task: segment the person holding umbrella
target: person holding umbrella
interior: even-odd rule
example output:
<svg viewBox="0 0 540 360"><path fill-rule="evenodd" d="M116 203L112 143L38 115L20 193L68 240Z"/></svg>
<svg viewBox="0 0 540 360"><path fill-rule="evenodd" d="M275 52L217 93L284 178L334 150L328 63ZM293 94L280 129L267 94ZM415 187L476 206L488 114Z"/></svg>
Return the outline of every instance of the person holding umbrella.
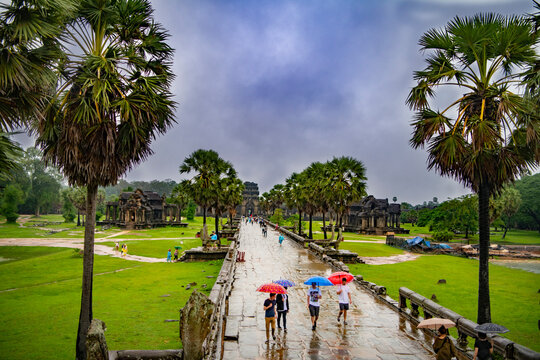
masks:
<svg viewBox="0 0 540 360"><path fill-rule="evenodd" d="M312 330L314 331L316 328L316 323L318 319L319 315L320 305L319 301L322 297L322 294L320 288L318 288L316 282L312 282L311 287L308 291L307 300L308 310L309 308L312 324Z"/></svg>
<svg viewBox="0 0 540 360"><path fill-rule="evenodd" d="M493 353L493 346L492 342L488 341L486 333L480 332L478 334L478 338L475 340L473 360L491 360L492 358L491 354Z"/></svg>
<svg viewBox="0 0 540 360"><path fill-rule="evenodd" d="M349 308L349 305L352 301L350 293L350 289L347 283L347 278L343 276L341 285L338 285L338 289L337 292L339 300L339 313L337 319L338 323L340 322L340 318L343 313L344 325L347 325L347 312Z"/></svg>
<svg viewBox="0 0 540 360"><path fill-rule="evenodd" d="M265 317L266 339L266 343L269 343L269 329L271 326L272 332L272 337L275 342L275 338L276 340L275 332L277 313L275 308L276 304L276 293L270 293L268 298L265 300L263 308L265 312Z"/></svg>
<svg viewBox="0 0 540 360"><path fill-rule="evenodd" d="M436 354L436 360L450 360L454 357L457 357L457 352L453 343L448 336L448 332L447 328L442 324L438 330L439 334L435 339L433 345L433 349Z"/></svg>
<svg viewBox="0 0 540 360"><path fill-rule="evenodd" d="M287 314L289 311L289 306L288 295L286 294L278 294L276 298L277 310L277 325L278 329L281 329L280 322L281 318L283 318L283 326L284 332L287 332L287 321L286 323ZM286 289L289 287L285 286L283 287Z"/></svg>

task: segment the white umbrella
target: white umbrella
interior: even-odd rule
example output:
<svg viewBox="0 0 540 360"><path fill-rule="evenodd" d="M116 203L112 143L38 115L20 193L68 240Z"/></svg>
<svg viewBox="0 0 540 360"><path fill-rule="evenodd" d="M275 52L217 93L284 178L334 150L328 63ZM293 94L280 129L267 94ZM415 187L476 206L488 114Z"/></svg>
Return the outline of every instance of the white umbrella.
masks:
<svg viewBox="0 0 540 360"><path fill-rule="evenodd" d="M429 318L431 319L426 319L420 322L417 326L417 328L437 329L443 326L446 328L455 327L456 325L454 322L448 319L438 318Z"/></svg>

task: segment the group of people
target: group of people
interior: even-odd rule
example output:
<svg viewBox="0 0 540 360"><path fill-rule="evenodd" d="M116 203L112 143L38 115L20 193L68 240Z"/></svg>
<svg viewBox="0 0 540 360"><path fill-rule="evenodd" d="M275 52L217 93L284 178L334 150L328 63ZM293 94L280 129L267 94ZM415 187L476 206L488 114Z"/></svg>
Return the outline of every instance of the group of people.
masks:
<svg viewBox="0 0 540 360"><path fill-rule="evenodd" d="M453 343L448 336L448 331L445 326L441 326L438 330L438 336L434 339L433 348L436 354L436 360L449 360L457 356L457 352ZM479 332L476 340L475 340L473 360L491 360L493 351L493 342L487 339L487 333Z"/></svg>
<svg viewBox="0 0 540 360"><path fill-rule="evenodd" d="M174 252L174 259L173 261L172 256L171 249L168 249L167 258L167 262L176 262L178 261L178 257L179 253L178 249L176 248Z"/></svg>
<svg viewBox="0 0 540 360"><path fill-rule="evenodd" d="M118 242L116 242L115 245L115 252L120 252L122 257L125 257L127 255L128 249L127 244L122 244L121 249Z"/></svg>
<svg viewBox="0 0 540 360"><path fill-rule="evenodd" d="M272 340L276 340L275 332L276 328L276 320L277 322L277 328L281 330L281 319L283 324L283 331L287 333L287 315L290 309L288 295L286 294L280 294L270 293L268 298L264 301L263 308L265 315L266 343L270 343L270 331L271 329ZM312 283L307 294L307 308L311 317L312 329L315 332L320 311L320 301L322 297L322 292L316 283ZM347 312L352 301L350 289L344 277L341 284L337 286L337 290L339 309L337 320L339 324L343 314L343 324L347 326Z"/></svg>

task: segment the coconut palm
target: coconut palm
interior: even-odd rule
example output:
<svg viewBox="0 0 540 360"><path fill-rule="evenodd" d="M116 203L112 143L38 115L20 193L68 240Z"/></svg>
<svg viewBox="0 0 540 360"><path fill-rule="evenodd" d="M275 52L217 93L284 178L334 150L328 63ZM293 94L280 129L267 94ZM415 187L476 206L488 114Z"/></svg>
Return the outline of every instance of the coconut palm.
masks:
<svg viewBox="0 0 540 360"><path fill-rule="evenodd" d="M180 167L180 174L195 172L195 174L191 179L183 181L184 185L193 199L203 209L203 240L207 240L207 227L206 223L207 211L210 207L218 202L217 197L218 192L217 187L219 180L226 176L235 174L234 170L231 164L219 157L218 153L212 150L206 150L200 149L193 152L190 156L186 157ZM216 224L217 222L217 214L216 216Z"/></svg>
<svg viewBox="0 0 540 360"><path fill-rule="evenodd" d="M269 198L271 205L272 203L271 207L272 215L276 208L279 208L285 201L285 197L284 193L285 187L283 184L277 184L273 186L273 187L269 192Z"/></svg>
<svg viewBox="0 0 540 360"><path fill-rule="evenodd" d="M76 3L74 14L65 24L59 37L63 52L63 59L56 64L58 77L57 85L44 112L44 116L37 119L34 131L46 162L56 165L63 173L71 185L86 186L87 194L82 293L76 351L77 359L86 359L85 339L92 316L92 296L95 217L98 186L114 185L122 175L152 154L151 143L156 136L165 132L174 122L174 103L169 89L173 76L170 70L170 62L173 51L166 43L167 33L153 19L153 11L148 0L85 0Z"/></svg>
<svg viewBox="0 0 540 360"><path fill-rule="evenodd" d="M302 233L302 216L305 210L306 202L305 174L301 173L293 173L290 177L286 179L284 190L285 201L287 205L290 209L296 208L298 212L299 217L298 224L298 234L301 235Z"/></svg>
<svg viewBox="0 0 540 360"><path fill-rule="evenodd" d="M426 69L413 73L417 84L411 91L407 100L408 105L418 112L412 125L414 130L410 143L413 148L428 147L428 169L436 169L441 175L450 176L469 187L478 194L480 258L479 265L478 323L491 322L488 267L489 245L489 197L500 190L506 183L514 181L519 175L538 165L540 130L538 112L534 112L529 101L514 91L521 82L520 68L531 68L538 59L535 49L539 37L533 33L531 23L519 17L505 17L493 14L480 14L470 18L455 17L444 29L431 29L422 36L419 43L423 51L429 52ZM429 104L439 86L453 87L462 94L439 112Z"/></svg>
<svg viewBox="0 0 540 360"><path fill-rule="evenodd" d="M344 157L334 158L328 164L328 178L327 189L330 200L331 206L336 214L338 223L338 239L341 239L343 223L343 217L347 212L349 207L353 202L358 201L366 195L366 183L365 168L362 162L351 157L342 156Z"/></svg>

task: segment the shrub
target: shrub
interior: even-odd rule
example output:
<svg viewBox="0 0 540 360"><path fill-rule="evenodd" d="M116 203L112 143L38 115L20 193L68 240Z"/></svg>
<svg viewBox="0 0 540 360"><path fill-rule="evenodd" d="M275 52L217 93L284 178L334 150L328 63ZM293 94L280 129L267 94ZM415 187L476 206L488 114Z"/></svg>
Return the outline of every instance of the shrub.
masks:
<svg viewBox="0 0 540 360"><path fill-rule="evenodd" d="M454 235L451 231L445 230L437 230L439 231L435 231L432 236L435 241L442 242L448 242L453 239L453 235Z"/></svg>

